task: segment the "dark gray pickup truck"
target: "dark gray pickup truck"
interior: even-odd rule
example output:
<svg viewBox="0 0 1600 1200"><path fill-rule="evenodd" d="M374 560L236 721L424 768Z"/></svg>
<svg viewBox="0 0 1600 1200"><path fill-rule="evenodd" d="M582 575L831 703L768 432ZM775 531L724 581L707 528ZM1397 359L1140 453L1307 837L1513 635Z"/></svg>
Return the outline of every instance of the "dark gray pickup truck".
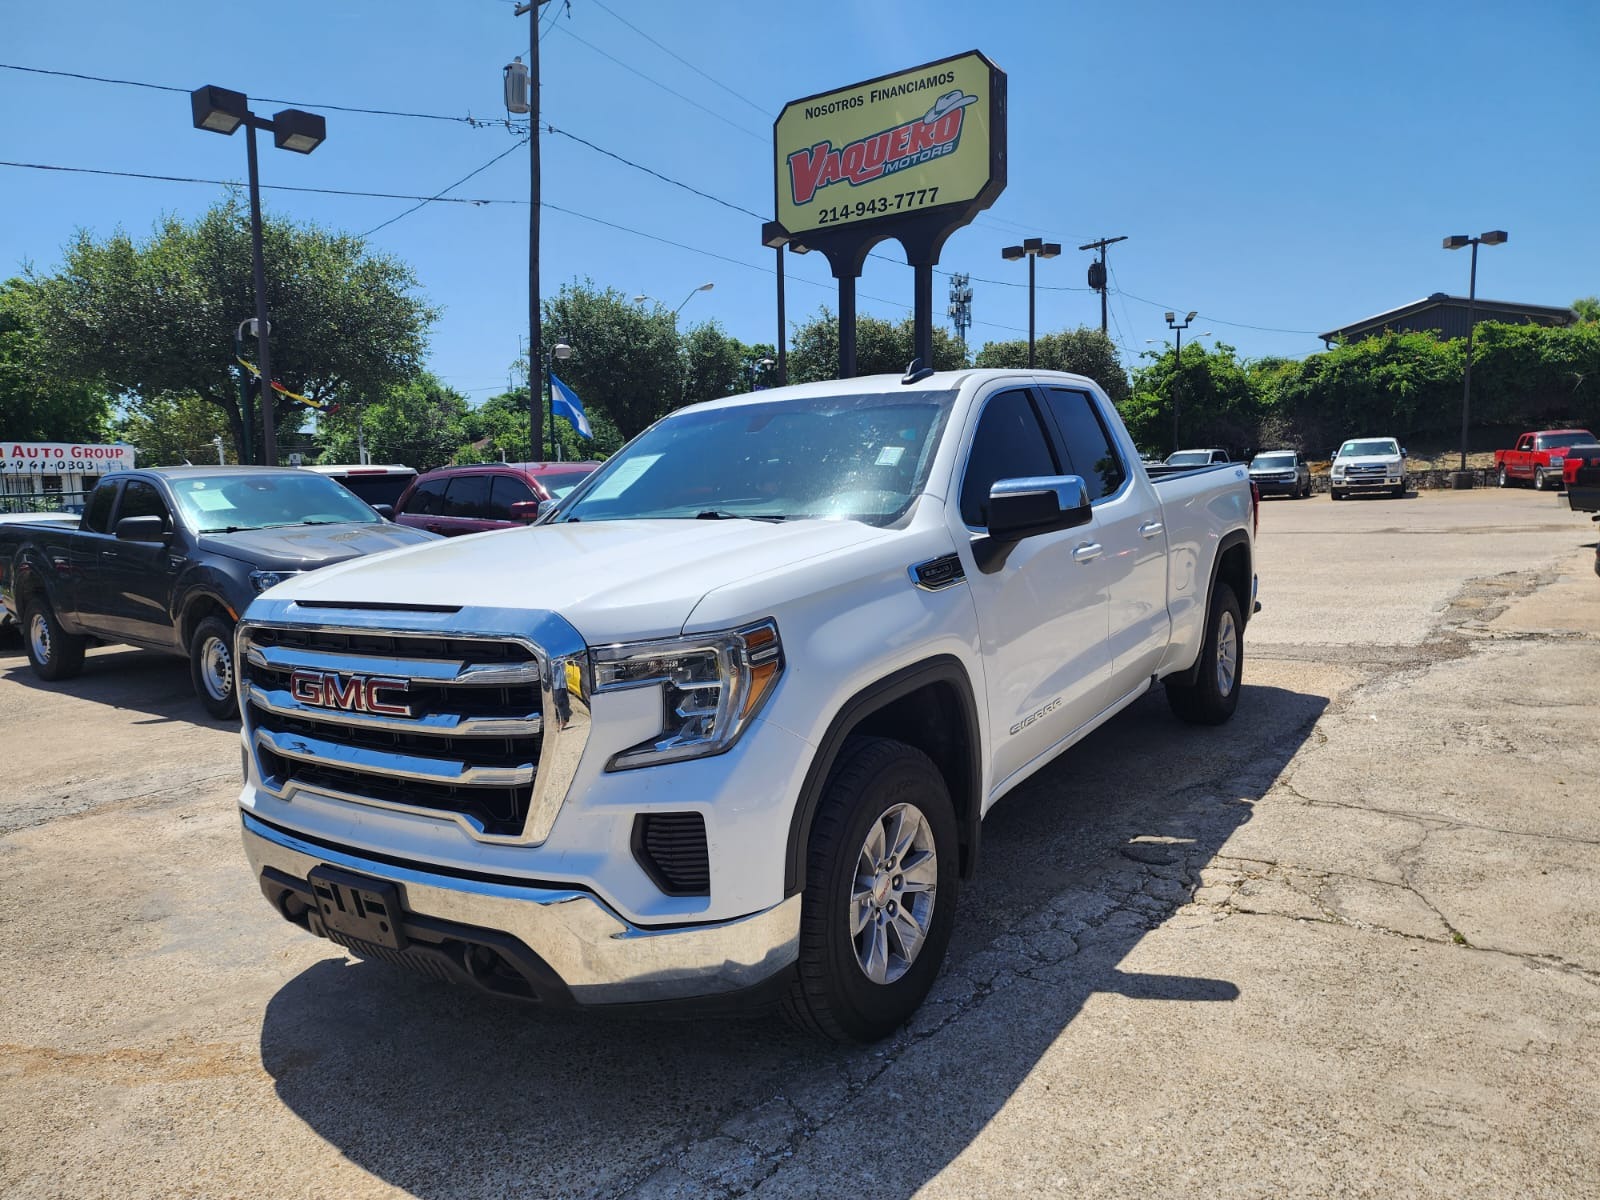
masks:
<svg viewBox="0 0 1600 1200"><path fill-rule="evenodd" d="M237 712L233 647L233 624L255 596L287 577L366 554L438 540L433 534L394 524L332 480L304 470L248 467L181 467L117 473L93 491L78 526L49 521L0 523L0 608L21 626L25 648L35 673L49 681L77 675L89 640L135 645L189 657L196 692L211 715L224 719Z"/></svg>

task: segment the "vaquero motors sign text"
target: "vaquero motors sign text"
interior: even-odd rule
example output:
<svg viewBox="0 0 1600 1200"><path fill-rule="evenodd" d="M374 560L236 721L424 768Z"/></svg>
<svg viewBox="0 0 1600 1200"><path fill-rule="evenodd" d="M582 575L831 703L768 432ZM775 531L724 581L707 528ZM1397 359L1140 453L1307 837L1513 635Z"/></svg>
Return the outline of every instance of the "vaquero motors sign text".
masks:
<svg viewBox="0 0 1600 1200"><path fill-rule="evenodd" d="M27 442L0 440L0 473L52 475L79 474L104 474L132 469L134 465L134 448L125 445Z"/></svg>
<svg viewBox="0 0 1600 1200"><path fill-rule="evenodd" d="M996 106L1003 104L1003 75L979 53L973 52L788 104L775 123L777 219L801 243L808 232L925 213L950 206L985 207L1004 186L1004 125Z"/></svg>

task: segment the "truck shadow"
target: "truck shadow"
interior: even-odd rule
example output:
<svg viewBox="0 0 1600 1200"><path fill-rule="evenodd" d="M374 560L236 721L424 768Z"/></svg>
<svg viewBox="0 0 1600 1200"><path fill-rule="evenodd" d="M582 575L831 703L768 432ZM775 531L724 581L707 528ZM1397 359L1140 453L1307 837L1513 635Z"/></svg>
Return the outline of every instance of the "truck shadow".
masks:
<svg viewBox="0 0 1600 1200"><path fill-rule="evenodd" d="M431 983L383 965L325 959L285 984L267 1004L260 1041L261 1060L284 1104L351 1161L396 1187L428 1200L485 1195L617 1196L650 1179L640 1195L739 1195L783 1167L813 1174L771 1182L787 1194L843 1193L856 1187L818 1147L849 1142L844 1158L876 1196L910 1196L962 1153L1098 992L1187 1004L1229 1003L1241 993L1229 980L1133 972L1122 965L1144 936L1183 908L1206 867L1311 733L1327 698L1278 688L1245 687L1236 719L1222 729L1192 729L1171 718L1158 689L1002 802L986 820L979 877L963 894L947 970L909 1028L875 1047L836 1047L789 1032L775 1019L680 1021L542 1011ZM882 1106L912 1102L938 1119L900 1119Z"/></svg>
<svg viewBox="0 0 1600 1200"><path fill-rule="evenodd" d="M0 647L0 678L37 691L68 695L91 702L149 715L149 720L138 723L153 724L182 721L200 725L221 725L209 717L195 693L187 660L154 651L119 646L90 649L80 676L58 682L43 681L35 674L20 647Z"/></svg>

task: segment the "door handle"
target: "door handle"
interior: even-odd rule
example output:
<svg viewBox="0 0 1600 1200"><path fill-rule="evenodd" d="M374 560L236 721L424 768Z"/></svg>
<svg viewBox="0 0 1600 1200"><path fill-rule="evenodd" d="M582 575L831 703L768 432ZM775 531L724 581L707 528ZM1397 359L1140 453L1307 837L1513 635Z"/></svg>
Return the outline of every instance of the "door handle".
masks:
<svg viewBox="0 0 1600 1200"><path fill-rule="evenodd" d="M1138 527L1138 532L1142 537L1147 539L1152 538L1163 531L1164 527L1163 522L1153 520L1145 523Z"/></svg>
<svg viewBox="0 0 1600 1200"><path fill-rule="evenodd" d="M1073 554L1074 560L1079 563L1086 563L1100 556L1103 549L1102 545L1098 543L1083 543L1074 549Z"/></svg>

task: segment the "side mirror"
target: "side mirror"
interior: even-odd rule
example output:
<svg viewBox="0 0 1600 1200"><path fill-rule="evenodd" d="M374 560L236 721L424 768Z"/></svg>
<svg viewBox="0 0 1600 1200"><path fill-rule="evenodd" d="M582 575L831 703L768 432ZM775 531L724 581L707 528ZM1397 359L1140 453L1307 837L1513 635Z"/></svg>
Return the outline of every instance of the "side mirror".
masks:
<svg viewBox="0 0 1600 1200"><path fill-rule="evenodd" d="M114 533L117 540L144 543L166 544L171 536L164 519L156 514L123 518L117 522Z"/></svg>
<svg viewBox="0 0 1600 1200"><path fill-rule="evenodd" d="M1401 457L1405 458L1409 456L1406 447L1401 447L1399 452Z"/></svg>
<svg viewBox="0 0 1600 1200"><path fill-rule="evenodd" d="M1034 535L1077 527L1089 522L1093 515L1085 481L1081 477L1069 475L1056 477L1034 477L999 480L992 485L988 509L988 532L991 539L1001 543L1015 542Z"/></svg>
<svg viewBox="0 0 1600 1200"><path fill-rule="evenodd" d="M547 501L529 501L513 502L510 507L511 519L527 524L536 520L543 512Z"/></svg>
<svg viewBox="0 0 1600 1200"><path fill-rule="evenodd" d="M394 506L389 504L376 504L371 506L380 516L387 520L393 520L395 513Z"/></svg>

